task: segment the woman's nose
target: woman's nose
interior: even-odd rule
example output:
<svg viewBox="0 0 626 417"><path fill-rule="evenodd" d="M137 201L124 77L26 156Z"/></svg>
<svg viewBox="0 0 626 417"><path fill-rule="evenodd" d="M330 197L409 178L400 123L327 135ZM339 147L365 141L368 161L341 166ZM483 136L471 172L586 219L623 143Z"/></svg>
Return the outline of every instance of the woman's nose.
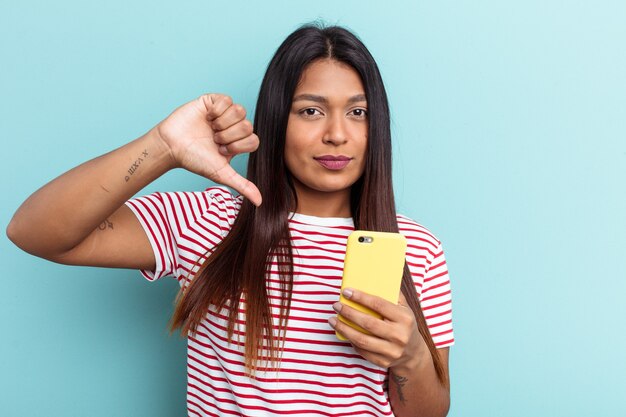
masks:
<svg viewBox="0 0 626 417"><path fill-rule="evenodd" d="M346 125L347 121L344 117L338 116L329 116L327 127L323 138L323 142L327 144L339 145L345 143L348 139L348 134Z"/></svg>

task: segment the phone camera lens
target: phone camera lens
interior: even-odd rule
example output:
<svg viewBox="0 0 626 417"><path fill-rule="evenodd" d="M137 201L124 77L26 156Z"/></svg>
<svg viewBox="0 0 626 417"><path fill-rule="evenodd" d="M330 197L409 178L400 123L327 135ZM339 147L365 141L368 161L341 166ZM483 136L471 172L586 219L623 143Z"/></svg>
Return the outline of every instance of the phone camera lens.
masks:
<svg viewBox="0 0 626 417"><path fill-rule="evenodd" d="M362 243L365 241L365 238L363 237L359 237L358 240L361 244Z"/></svg>

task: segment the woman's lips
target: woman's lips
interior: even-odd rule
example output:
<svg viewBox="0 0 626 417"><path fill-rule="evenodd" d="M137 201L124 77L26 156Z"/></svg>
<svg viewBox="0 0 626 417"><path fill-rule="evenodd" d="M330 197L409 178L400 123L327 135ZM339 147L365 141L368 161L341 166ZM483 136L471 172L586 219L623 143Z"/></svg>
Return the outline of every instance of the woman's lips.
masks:
<svg viewBox="0 0 626 417"><path fill-rule="evenodd" d="M346 156L340 155L336 156L330 155L325 155L314 158L319 164L328 169L333 170L340 170L346 167L350 162L352 158Z"/></svg>

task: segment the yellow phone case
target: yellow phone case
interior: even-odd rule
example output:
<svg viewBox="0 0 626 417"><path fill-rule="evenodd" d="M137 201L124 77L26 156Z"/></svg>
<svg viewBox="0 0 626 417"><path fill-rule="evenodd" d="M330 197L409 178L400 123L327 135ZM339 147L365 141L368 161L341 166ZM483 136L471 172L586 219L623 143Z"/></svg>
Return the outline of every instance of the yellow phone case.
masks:
<svg viewBox="0 0 626 417"><path fill-rule="evenodd" d="M357 230L352 232L348 238L344 266L342 282L342 293L344 288L352 288L381 297L395 304L398 302L406 254L406 240L404 236L398 233L376 232ZM372 310L345 298L341 294L340 301L344 304L376 317L382 317ZM364 329L339 315L339 320L364 333L369 333ZM340 333L336 332L337 337L341 340L346 340Z"/></svg>

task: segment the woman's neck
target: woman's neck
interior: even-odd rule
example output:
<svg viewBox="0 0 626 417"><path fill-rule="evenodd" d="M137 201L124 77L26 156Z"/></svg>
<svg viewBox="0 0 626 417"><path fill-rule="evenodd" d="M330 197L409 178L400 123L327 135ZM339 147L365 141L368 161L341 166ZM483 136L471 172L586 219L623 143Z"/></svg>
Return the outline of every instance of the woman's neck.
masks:
<svg viewBox="0 0 626 417"><path fill-rule="evenodd" d="M306 215L321 217L334 217L347 218L352 217L350 206L350 189L333 192L322 192L300 186L296 184L296 189L298 204L295 212Z"/></svg>

